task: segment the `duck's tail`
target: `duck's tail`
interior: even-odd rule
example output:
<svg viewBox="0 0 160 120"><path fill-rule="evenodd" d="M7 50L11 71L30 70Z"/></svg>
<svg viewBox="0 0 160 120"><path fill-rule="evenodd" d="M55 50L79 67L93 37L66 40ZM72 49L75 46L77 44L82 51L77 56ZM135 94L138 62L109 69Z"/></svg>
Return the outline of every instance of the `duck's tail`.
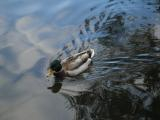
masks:
<svg viewBox="0 0 160 120"><path fill-rule="evenodd" d="M87 51L89 55L89 58L93 58L95 53L94 50L95 49L90 49Z"/></svg>

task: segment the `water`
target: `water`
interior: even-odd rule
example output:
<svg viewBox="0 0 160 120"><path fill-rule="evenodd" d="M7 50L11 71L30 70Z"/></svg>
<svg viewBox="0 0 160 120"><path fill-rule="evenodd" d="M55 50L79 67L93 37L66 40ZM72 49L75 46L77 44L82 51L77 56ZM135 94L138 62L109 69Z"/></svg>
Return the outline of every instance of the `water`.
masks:
<svg viewBox="0 0 160 120"><path fill-rule="evenodd" d="M160 118L160 55L160 1L158 0L80 0L32 0L6 0L0 2L0 109L0 120L23 120L27 119L42 120L69 120L73 119L78 120L129 120L127 119L136 120L159 120ZM97 53L93 59L93 65L84 73L74 78L69 78L59 83L55 83L53 86L57 91L49 90L46 88L53 85L45 78L46 70L51 60L55 58L60 58L62 59L89 47L94 48Z"/></svg>

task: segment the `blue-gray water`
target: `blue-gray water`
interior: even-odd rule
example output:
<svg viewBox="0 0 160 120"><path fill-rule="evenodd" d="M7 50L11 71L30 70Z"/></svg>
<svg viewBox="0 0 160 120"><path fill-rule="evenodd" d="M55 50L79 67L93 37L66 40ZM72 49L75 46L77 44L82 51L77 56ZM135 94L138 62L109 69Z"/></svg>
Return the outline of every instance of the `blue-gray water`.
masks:
<svg viewBox="0 0 160 120"><path fill-rule="evenodd" d="M160 120L160 0L33 0L1 0L0 3L0 120L77 120ZM89 70L82 74L74 78L68 78L60 83L53 84L53 87L59 87L59 90L56 94L46 88L52 84L46 80L45 76L46 70L51 60L55 58L60 58L62 59L89 47L95 49L96 53L93 59L93 63Z"/></svg>

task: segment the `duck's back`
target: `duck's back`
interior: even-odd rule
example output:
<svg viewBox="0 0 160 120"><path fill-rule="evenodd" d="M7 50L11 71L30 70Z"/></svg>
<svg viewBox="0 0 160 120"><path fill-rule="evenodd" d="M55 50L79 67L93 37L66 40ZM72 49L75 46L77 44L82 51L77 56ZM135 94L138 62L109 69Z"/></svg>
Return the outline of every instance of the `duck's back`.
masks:
<svg viewBox="0 0 160 120"><path fill-rule="evenodd" d="M79 67L83 64L89 59L87 58L92 58L94 55L94 50L93 49L89 49L89 50L84 51L80 53L74 55L64 60L63 59L62 65L65 70L73 70Z"/></svg>

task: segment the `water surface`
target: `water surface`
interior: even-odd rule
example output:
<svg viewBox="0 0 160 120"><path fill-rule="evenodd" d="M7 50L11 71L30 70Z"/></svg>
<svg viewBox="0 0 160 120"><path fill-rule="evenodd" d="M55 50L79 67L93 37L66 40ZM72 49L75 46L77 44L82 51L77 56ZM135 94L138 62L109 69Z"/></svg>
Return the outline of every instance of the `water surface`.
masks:
<svg viewBox="0 0 160 120"><path fill-rule="evenodd" d="M160 82L159 84L160 76L160 0L81 0L36 0L32 1L18 0L6 0L0 2L0 108L0 120L26 120L30 119L39 120L69 120L73 119L78 120L102 120L106 119L117 120L141 120L145 119L156 120L160 120ZM51 60L55 58L62 59L90 47L95 49L96 54L93 60L93 65L84 73L74 78L69 78L58 83L54 83L53 87L57 89L57 93L54 93L46 88L52 85L45 77L46 70Z"/></svg>

